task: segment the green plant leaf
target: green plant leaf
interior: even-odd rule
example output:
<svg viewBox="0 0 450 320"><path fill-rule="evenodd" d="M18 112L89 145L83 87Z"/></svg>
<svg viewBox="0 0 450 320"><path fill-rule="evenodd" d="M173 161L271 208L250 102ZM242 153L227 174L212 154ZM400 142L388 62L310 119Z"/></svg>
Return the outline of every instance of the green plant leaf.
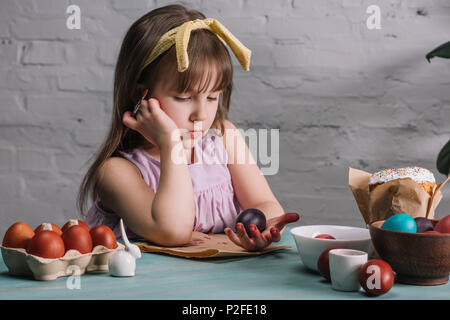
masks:
<svg viewBox="0 0 450 320"><path fill-rule="evenodd" d="M439 153L437 161L437 168L439 172L443 174L448 176L450 173L450 140L449 140Z"/></svg>
<svg viewBox="0 0 450 320"><path fill-rule="evenodd" d="M430 60L434 57L438 57L450 59L450 41L448 42L447 42L434 49L426 55L426 58L430 64Z"/></svg>

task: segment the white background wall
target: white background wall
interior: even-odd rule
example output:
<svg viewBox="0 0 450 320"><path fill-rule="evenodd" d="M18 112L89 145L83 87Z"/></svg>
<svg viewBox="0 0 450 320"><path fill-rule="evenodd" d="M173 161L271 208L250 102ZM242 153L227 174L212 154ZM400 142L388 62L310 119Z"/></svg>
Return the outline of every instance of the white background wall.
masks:
<svg viewBox="0 0 450 320"><path fill-rule="evenodd" d="M296 211L302 215L301 224L334 224L363 226L363 221L347 184L349 166L371 172L382 168L415 165L427 167L434 172L439 182L445 178L437 172L435 163L439 150L450 137L450 60L435 58L430 65L424 55L438 45L450 40L450 2L446 0L261 0L185 1L185 3L220 21L253 51L251 72L242 72L235 58L235 89L232 96L231 119L239 128L280 128L280 168L278 174L266 177L286 212ZM138 0L124 1L0 0L0 235L15 221L27 221L34 229L40 222L51 221L60 225L77 215L75 200L80 182L87 168L86 162L103 140L110 120L114 66L122 38L132 22L151 9L174 2L168 1ZM81 30L67 30L66 25L66 8L70 3L81 7ZM368 30L366 7L375 3L381 7L381 30ZM450 186L446 186L436 216L441 217L450 213Z"/></svg>

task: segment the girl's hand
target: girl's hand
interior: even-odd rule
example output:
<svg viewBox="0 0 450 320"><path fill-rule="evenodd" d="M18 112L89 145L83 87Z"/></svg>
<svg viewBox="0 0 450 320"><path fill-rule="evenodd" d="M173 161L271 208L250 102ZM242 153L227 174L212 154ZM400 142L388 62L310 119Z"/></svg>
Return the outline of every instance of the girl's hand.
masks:
<svg viewBox="0 0 450 320"><path fill-rule="evenodd" d="M131 111L126 111L123 116L122 120L123 124L129 128L138 132L152 143L157 145L160 149L164 145L170 144L171 142L180 141L179 129L173 120L161 109L159 101L156 99L152 98L148 100L142 99L140 107L136 114L136 118L134 118Z"/></svg>
<svg viewBox="0 0 450 320"><path fill-rule="evenodd" d="M289 223L295 222L299 219L299 215L296 213L288 213L268 220L266 229L261 233L255 225L251 224L249 227L252 239L249 237L242 223L236 223L236 229L237 235L233 232L231 228L225 228L224 231L230 240L237 245L249 251L258 251L263 249L272 243L280 241L281 237L280 230L284 228Z"/></svg>

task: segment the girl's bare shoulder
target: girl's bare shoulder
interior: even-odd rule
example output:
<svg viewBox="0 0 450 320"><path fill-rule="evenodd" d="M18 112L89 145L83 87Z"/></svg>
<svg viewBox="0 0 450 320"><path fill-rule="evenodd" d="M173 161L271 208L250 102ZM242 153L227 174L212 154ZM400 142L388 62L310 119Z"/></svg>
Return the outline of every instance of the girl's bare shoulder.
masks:
<svg viewBox="0 0 450 320"><path fill-rule="evenodd" d="M104 163L99 167L99 172L104 174L109 173L119 173L122 171L126 171L127 173L134 172L140 175L140 172L138 168L130 161L124 158L120 157L111 157L104 161Z"/></svg>
<svg viewBox="0 0 450 320"><path fill-rule="evenodd" d="M145 183L142 177L140 170L130 161L124 158L118 157L111 157L106 160L100 167L98 172L97 181L97 187L99 188L99 192L103 191L112 190L119 188L123 188L129 185L136 184L136 183L140 184L143 182Z"/></svg>

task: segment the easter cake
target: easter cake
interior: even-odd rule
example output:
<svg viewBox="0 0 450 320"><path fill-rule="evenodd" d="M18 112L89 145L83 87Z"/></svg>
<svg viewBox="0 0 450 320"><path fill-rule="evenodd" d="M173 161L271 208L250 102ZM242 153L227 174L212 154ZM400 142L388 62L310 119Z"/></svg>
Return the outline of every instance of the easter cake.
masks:
<svg viewBox="0 0 450 320"><path fill-rule="evenodd" d="M419 186L431 196L433 192L436 183L435 178L432 172L424 168L413 166L408 167L393 169L386 169L376 172L372 174L369 180L369 192L373 191L376 187L385 183L391 181L398 179L402 179L409 178L416 182Z"/></svg>

